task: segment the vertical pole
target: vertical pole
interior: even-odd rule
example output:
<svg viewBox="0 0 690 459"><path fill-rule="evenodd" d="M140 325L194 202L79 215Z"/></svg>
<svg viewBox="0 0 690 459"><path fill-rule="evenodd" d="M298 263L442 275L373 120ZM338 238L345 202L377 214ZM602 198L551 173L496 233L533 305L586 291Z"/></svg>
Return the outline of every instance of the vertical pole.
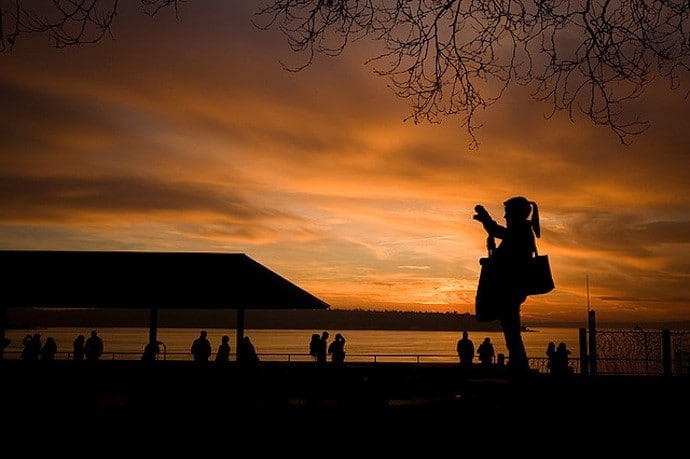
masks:
<svg viewBox="0 0 690 459"><path fill-rule="evenodd" d="M157 340L157 334L158 312L158 308L153 306L150 310L149 331L149 343L155 343Z"/></svg>
<svg viewBox="0 0 690 459"><path fill-rule="evenodd" d="M662 329L662 356L664 376L669 377L673 375L672 366L672 355L671 337L669 329Z"/></svg>
<svg viewBox="0 0 690 459"><path fill-rule="evenodd" d="M4 360L4 350L6 343L7 314L7 307L3 305L0 308L0 360Z"/></svg>
<svg viewBox="0 0 690 459"><path fill-rule="evenodd" d="M583 375L587 375L589 372L588 363L587 336L587 332L586 328L582 327L579 330L579 343L580 365L580 373Z"/></svg>
<svg viewBox="0 0 690 459"><path fill-rule="evenodd" d="M244 333L245 311L242 307L241 309L237 309L237 316L236 351L236 360L239 360L240 355L239 355L242 348L242 344Z"/></svg>
<svg viewBox="0 0 690 459"><path fill-rule="evenodd" d="M588 313L589 337L589 363L590 373L593 377L597 375L597 363L596 340L596 328L595 311L591 309Z"/></svg>

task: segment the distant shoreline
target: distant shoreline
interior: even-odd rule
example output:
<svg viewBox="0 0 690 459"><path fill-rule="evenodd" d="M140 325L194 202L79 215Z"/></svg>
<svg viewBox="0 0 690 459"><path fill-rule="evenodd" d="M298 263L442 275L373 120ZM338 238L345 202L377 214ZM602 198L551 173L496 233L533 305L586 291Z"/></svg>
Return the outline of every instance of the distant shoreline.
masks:
<svg viewBox="0 0 690 459"><path fill-rule="evenodd" d="M397 311L351 310L339 309L319 310L289 310L245 310L245 328L262 329L341 329L364 330L475 331L501 331L499 322L478 322L475 316L468 313L440 313ZM146 309L69 309L9 308L8 313L8 328L73 327L148 327L150 323L150 311ZM236 310L160 310L158 314L158 328L234 328L237 324Z"/></svg>
<svg viewBox="0 0 690 459"><path fill-rule="evenodd" d="M357 309L291 310L246 310L245 315L245 328L264 329L323 329L450 331L501 331L500 322L480 322L470 313L438 312L385 311ZM150 323L150 311L146 309L74 309L8 308L7 319L8 329L28 329L48 327L148 327ZM232 328L236 327L237 315L235 310L169 310L165 309L158 312L158 328ZM645 330L690 330L690 321L677 322L664 322L637 324L631 323L597 322L597 329L623 329L630 330L638 326ZM585 322L535 322L523 324L523 332L538 332L540 328L586 328Z"/></svg>

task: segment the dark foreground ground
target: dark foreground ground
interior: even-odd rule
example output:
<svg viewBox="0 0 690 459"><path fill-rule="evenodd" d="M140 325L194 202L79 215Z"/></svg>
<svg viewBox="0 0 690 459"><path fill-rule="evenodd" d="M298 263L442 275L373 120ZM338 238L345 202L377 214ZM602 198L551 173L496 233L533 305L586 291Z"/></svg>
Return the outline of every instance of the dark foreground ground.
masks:
<svg viewBox="0 0 690 459"><path fill-rule="evenodd" d="M494 448L509 447L522 451L547 442L556 442L569 449L598 443L622 451L648 445L657 451L677 444L686 449L690 430L690 383L686 377L574 376L559 380L543 373L514 377L501 367L463 369L453 364L422 364L372 363L318 367L312 363L262 362L258 368L241 368L233 362L224 367L181 362L102 361L95 364L59 361L53 364L0 361L3 444L24 438L28 428L40 446L41 432L53 434L60 439L87 439L112 449L130 444L173 447L183 445L235 447L249 443L255 452L265 447L306 452L307 446L318 446L325 455L348 448L404 448L428 444L471 444Z"/></svg>

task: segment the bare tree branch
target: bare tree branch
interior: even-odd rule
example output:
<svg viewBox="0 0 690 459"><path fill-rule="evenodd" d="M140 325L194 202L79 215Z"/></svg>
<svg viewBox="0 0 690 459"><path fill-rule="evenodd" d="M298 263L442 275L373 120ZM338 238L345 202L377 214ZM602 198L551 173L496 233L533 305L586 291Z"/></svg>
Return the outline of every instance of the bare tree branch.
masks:
<svg viewBox="0 0 690 459"><path fill-rule="evenodd" d="M0 52L11 51L20 35L43 34L48 36L56 48L63 48L67 46L96 43L106 35L111 35L111 26L117 15L119 0L55 0L38 2L29 0L0 0ZM152 16L162 9L171 6L177 10L178 5L185 0L139 0L144 12Z"/></svg>
<svg viewBox="0 0 690 459"><path fill-rule="evenodd" d="M548 104L552 109L548 116L564 110L574 121L576 113L582 113L595 124L609 127L624 145L649 126L628 109L631 102L640 96L655 78L668 79L670 89L677 89L690 64L690 2L677 0L264 0L257 8L255 25L262 29L278 28L301 61L295 65L282 64L286 70L297 72L309 66L317 54L339 56L352 41L366 38L381 45L381 52L372 56L366 63L372 65L376 74L387 79L394 94L409 101L412 111L407 119L437 123L447 116L458 116L471 137L471 147L477 147L475 115L500 99L513 84L523 85L531 89L533 98ZM0 0L0 52L11 51L20 36L30 34L47 34L57 48L96 42L111 33L111 26L117 15L119 0L52 0L49 4L27 0ZM169 7L177 9L184 0L139 0L142 9L152 16Z"/></svg>
<svg viewBox="0 0 690 459"><path fill-rule="evenodd" d="M529 86L535 99L547 102L553 107L550 115L565 110L573 120L576 112L584 113L595 124L608 126L624 145L647 128L647 123L627 111L628 103L640 96L655 77L669 78L671 88L677 88L680 75L688 71L690 3L686 1L602 0L493 0L267 0L257 14L264 19L263 28L279 27L294 50L307 56L298 69L308 66L316 53L337 54L344 49L349 39L369 38L383 42L386 51L369 59L378 75L388 78L395 94L410 101L413 121L439 122L446 115L459 115L476 148L474 115L497 101L512 84ZM325 46L335 41L340 46Z"/></svg>

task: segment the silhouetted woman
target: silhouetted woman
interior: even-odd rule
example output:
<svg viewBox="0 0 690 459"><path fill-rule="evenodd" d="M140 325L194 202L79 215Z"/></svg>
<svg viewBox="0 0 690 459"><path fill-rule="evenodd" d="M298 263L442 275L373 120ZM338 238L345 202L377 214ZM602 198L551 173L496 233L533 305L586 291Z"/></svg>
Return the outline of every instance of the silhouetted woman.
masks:
<svg viewBox="0 0 690 459"><path fill-rule="evenodd" d="M319 340L316 358L316 362L321 364L325 364L327 357L328 341L329 335L328 331L323 331Z"/></svg>
<svg viewBox="0 0 690 459"><path fill-rule="evenodd" d="M554 373L556 365L557 365L556 360L556 347L555 342L552 341L547 344L547 348L546 353L548 359L547 364L547 368L550 373Z"/></svg>
<svg viewBox="0 0 690 459"><path fill-rule="evenodd" d="M529 369L525 347L521 336L520 309L526 298L525 275L529 261L536 249L535 237L540 235L537 205L521 196L516 196L504 202L506 226L499 225L480 204L475 207L474 219L482 223L489 236L489 245L497 272L497 285L493 293L509 356L508 366L513 370L524 371ZM492 247L493 238L502 239L497 248ZM527 220L531 212L533 220Z"/></svg>
<svg viewBox="0 0 690 459"><path fill-rule="evenodd" d="M222 363L228 362L230 356L231 348L229 344L229 335L223 335L221 339L221 344L220 344L215 358L215 362Z"/></svg>
<svg viewBox="0 0 690 459"><path fill-rule="evenodd" d="M318 333L314 333L311 335L311 339L309 345L309 353L313 358L316 361L318 357L319 353L319 349L321 344L320 336Z"/></svg>
<svg viewBox="0 0 690 459"><path fill-rule="evenodd" d="M255 348L253 344L248 336L244 336L240 342L237 350L238 356L238 362L243 365L248 366L253 366L259 363L259 358L256 352Z"/></svg>
<svg viewBox="0 0 690 459"><path fill-rule="evenodd" d="M85 336L86 335L80 334L73 340L73 360L78 361L82 361L84 358Z"/></svg>
<svg viewBox="0 0 690 459"><path fill-rule="evenodd" d="M40 359L43 361L53 361L58 350L56 340L52 337L48 337L43 345L40 350Z"/></svg>

